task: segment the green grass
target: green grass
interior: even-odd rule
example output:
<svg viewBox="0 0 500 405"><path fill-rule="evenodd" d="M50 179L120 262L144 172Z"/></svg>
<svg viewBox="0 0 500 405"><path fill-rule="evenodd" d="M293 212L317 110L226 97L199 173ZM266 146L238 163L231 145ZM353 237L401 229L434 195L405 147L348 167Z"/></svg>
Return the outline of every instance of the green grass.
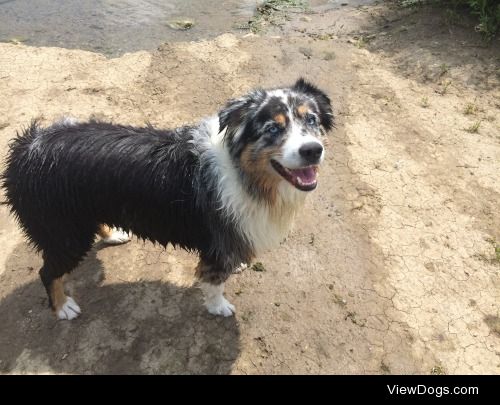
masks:
<svg viewBox="0 0 500 405"><path fill-rule="evenodd" d="M492 39L498 31L500 27L500 0L456 0L454 1L460 4L467 4L471 8L473 13L479 17L479 23L476 27L477 31L481 32L486 39Z"/></svg>
<svg viewBox="0 0 500 405"><path fill-rule="evenodd" d="M449 72L449 66L444 63L440 65L440 76L442 76Z"/></svg>
<svg viewBox="0 0 500 405"><path fill-rule="evenodd" d="M266 270L264 266L261 262L256 262L251 266L251 270L258 272L265 272Z"/></svg>
<svg viewBox="0 0 500 405"><path fill-rule="evenodd" d="M465 131L471 133L477 133L479 132L479 128L481 123L481 121L477 121L470 126L466 128L464 128Z"/></svg>
<svg viewBox="0 0 500 405"><path fill-rule="evenodd" d="M448 89L452 83L451 80L444 80L446 81L441 81L440 86L441 86L436 92L441 95L445 95L448 91Z"/></svg>
<svg viewBox="0 0 500 405"><path fill-rule="evenodd" d="M467 103L464 109L464 114L467 115L474 115L476 114L478 110L477 106L473 103Z"/></svg>
<svg viewBox="0 0 500 405"><path fill-rule="evenodd" d="M408 8L421 6L425 4L435 4L447 7L446 12L446 17L447 23L451 24L456 23L460 20L460 16L457 10L463 10L477 17L477 23L475 30L481 33L484 38L488 41L495 37L500 29L500 0L400 0L399 3L402 7Z"/></svg>

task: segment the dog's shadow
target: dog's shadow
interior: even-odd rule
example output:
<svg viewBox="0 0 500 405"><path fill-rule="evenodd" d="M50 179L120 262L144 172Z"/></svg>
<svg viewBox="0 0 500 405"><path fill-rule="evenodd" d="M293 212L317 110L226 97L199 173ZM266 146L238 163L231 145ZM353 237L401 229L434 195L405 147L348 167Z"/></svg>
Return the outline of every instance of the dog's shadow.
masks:
<svg viewBox="0 0 500 405"><path fill-rule="evenodd" d="M71 294L81 298L82 315L74 321L57 321L47 306L47 296L37 275L42 260L24 243L17 246L7 260L5 272L0 275L0 364L0 373L78 373L123 374L228 374L240 351L239 330L235 317L223 318L210 316L202 306L201 292L195 288L185 288L161 281L141 281L99 285L104 276L102 264L96 256L97 245L75 272L75 282L70 285Z"/></svg>

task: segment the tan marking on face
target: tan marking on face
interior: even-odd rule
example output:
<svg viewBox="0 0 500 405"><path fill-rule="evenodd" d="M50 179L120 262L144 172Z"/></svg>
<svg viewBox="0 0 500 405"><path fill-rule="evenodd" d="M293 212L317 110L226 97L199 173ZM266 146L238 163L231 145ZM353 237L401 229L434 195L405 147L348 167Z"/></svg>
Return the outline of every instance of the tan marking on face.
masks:
<svg viewBox="0 0 500 405"><path fill-rule="evenodd" d="M251 144L246 147L241 154L240 163L242 169L247 176L252 186L258 189L261 193L268 201L269 203L273 203L276 201L277 193L277 187L280 181L280 176L274 173L270 165L271 158L278 153L279 147L268 148L255 154L254 151L255 146Z"/></svg>
<svg viewBox="0 0 500 405"><path fill-rule="evenodd" d="M302 118L303 117L309 112L309 107L305 104L303 104L297 107L297 112L298 116Z"/></svg>
<svg viewBox="0 0 500 405"><path fill-rule="evenodd" d="M64 285L63 278L61 277L53 280L50 289L50 294L53 308L56 313L61 309L65 302L66 302L67 298L64 292Z"/></svg>
<svg viewBox="0 0 500 405"><path fill-rule="evenodd" d="M284 127L286 124L286 116L283 114L278 114L272 118L279 124Z"/></svg>

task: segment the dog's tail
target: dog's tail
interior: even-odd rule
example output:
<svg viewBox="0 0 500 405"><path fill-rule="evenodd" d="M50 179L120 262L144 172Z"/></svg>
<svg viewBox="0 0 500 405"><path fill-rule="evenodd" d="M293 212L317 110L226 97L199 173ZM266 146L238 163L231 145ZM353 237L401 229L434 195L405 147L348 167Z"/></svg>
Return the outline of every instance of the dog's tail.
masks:
<svg viewBox="0 0 500 405"><path fill-rule="evenodd" d="M32 143L37 136L40 132L40 124L39 119L33 119L29 125L20 132L16 130L16 135L9 143L9 147L11 151L16 148L26 146Z"/></svg>
<svg viewBox="0 0 500 405"><path fill-rule="evenodd" d="M29 125L21 131L17 131L15 137L9 141L8 147L9 149L6 156L4 171L0 175L0 188L4 188L6 201L0 201L0 205L12 205L11 193L12 189L16 187L16 183L18 179L18 168L23 165L30 147L36 138L40 133L40 125L38 119L33 119Z"/></svg>

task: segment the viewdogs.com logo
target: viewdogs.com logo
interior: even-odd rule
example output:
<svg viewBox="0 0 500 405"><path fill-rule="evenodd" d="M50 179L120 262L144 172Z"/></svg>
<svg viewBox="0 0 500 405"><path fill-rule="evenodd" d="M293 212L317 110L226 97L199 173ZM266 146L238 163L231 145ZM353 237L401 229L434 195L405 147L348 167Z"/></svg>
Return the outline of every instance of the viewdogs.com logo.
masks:
<svg viewBox="0 0 500 405"><path fill-rule="evenodd" d="M454 387L428 386L421 384L415 386L411 386L387 385L387 388L390 395L410 396L417 395L423 395L434 396L438 398L448 395L478 395L479 391L478 387Z"/></svg>

